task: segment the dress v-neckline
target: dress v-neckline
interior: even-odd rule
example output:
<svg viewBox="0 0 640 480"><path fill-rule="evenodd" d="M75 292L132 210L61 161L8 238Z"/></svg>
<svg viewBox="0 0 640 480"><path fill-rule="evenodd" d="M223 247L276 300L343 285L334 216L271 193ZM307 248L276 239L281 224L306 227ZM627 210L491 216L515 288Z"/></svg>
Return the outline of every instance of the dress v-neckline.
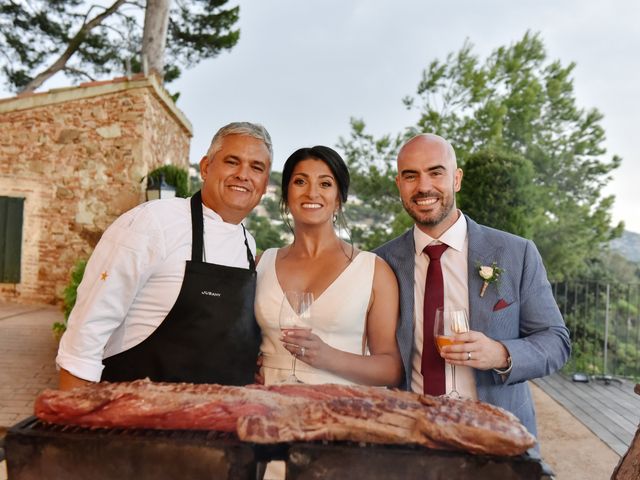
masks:
<svg viewBox="0 0 640 480"><path fill-rule="evenodd" d="M351 261L347 265L330 283L317 297L314 295L313 303L315 303L320 299L325 296L325 293L330 290L339 279L349 270L351 266L355 264L356 260L363 252L359 251ZM277 256L279 249L276 249L274 257L274 273L278 287L283 296L285 291L283 289L278 276L277 265Z"/></svg>

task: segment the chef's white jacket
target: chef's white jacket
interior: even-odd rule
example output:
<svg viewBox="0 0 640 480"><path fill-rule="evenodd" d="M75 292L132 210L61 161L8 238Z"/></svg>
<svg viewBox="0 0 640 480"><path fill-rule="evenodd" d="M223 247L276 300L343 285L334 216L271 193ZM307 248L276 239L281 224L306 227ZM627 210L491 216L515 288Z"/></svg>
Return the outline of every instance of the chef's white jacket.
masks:
<svg viewBox="0 0 640 480"><path fill-rule="evenodd" d="M162 322L176 301L182 284L186 260L190 259L192 235L190 209L190 199L175 198L164 200L156 200L142 204L119 217L104 233L90 258L77 293L77 301L69 318L67 329L60 342L56 363L77 377L92 381L99 381L103 367L102 359L129 349L146 339ZM204 255L206 262L235 267L249 268L242 226L226 223L212 210L203 205L204 217ZM255 239L247 232L250 249L255 255Z"/></svg>

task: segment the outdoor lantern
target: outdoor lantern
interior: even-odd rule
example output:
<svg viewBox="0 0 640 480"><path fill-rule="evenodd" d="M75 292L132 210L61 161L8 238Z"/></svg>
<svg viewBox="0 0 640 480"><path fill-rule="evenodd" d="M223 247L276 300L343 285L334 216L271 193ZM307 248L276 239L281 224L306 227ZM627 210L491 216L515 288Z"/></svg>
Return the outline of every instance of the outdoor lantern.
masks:
<svg viewBox="0 0 640 480"><path fill-rule="evenodd" d="M164 175L162 174L159 180L149 177L148 178L146 193L146 197L148 201L152 200L161 199L174 198L176 195L176 191L175 187L167 184L164 179Z"/></svg>

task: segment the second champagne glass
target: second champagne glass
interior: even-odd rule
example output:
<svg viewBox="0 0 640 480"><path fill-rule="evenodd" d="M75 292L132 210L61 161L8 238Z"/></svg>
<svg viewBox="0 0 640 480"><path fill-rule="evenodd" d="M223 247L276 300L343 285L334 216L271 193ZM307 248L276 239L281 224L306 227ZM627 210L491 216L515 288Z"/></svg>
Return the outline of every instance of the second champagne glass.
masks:
<svg viewBox="0 0 640 480"><path fill-rule="evenodd" d="M452 335L468 332L469 330L467 310L459 308L448 309L441 307L436 310L436 315L434 323L434 337L438 353L443 346L450 345L455 343L460 344L464 342L457 342L452 339ZM455 365L450 364L452 376L452 389L446 396L457 399L461 398L456 386L456 374Z"/></svg>
<svg viewBox="0 0 640 480"><path fill-rule="evenodd" d="M310 332L312 327L311 321L312 321L311 311L313 300L313 294L309 292L293 291L285 291L280 309L279 320L279 324L281 332L296 330L304 330ZM292 365L290 375L282 383L303 383L295 376L296 359L296 355L292 355Z"/></svg>

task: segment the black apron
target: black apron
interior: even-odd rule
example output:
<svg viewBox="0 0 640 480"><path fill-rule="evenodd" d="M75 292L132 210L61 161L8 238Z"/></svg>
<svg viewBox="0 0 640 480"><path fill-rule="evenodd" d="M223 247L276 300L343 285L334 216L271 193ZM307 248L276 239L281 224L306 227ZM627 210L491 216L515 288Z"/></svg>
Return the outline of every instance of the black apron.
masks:
<svg viewBox="0 0 640 480"><path fill-rule="evenodd" d="M216 383L228 385L242 385L253 383L261 337L253 309L256 285L255 261L249 248L244 227L245 243L250 270L213 264L203 262L203 215L201 193L197 192L191 199L192 239L192 259L186 262L185 274L179 295L174 305L164 320L151 335L139 344L125 351L103 360L104 368L101 381L129 381L147 377L154 381L167 382Z"/></svg>

